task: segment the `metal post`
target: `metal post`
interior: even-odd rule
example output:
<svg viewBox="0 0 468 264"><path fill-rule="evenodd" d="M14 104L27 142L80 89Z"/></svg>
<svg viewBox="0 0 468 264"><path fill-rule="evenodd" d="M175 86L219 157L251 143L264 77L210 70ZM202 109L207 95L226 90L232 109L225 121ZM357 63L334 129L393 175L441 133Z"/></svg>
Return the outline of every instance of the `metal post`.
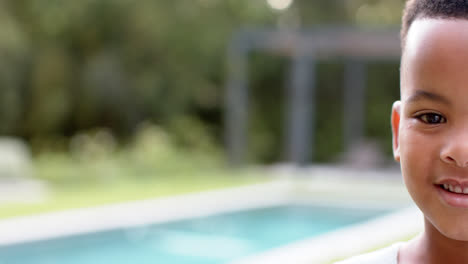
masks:
<svg viewBox="0 0 468 264"><path fill-rule="evenodd" d="M310 58L300 53L293 58L293 62L291 74L291 86L287 87L288 95L288 110L286 124L287 124L286 139L286 153L288 161L300 165L304 165L312 154L314 133L313 125L315 117L312 108L315 104L315 63Z"/></svg>
<svg viewBox="0 0 468 264"><path fill-rule="evenodd" d="M225 124L226 138L225 138L227 149L229 164L233 166L239 166L244 163L247 141L248 105L247 76L247 70L248 52L246 42L239 33L232 42L228 50L227 60L228 74L228 79L226 87L225 102Z"/></svg>
<svg viewBox="0 0 468 264"><path fill-rule="evenodd" d="M344 133L344 141L346 149L349 150L355 144L360 142L364 137L365 113L365 98L366 94L365 92L367 75L364 62L354 60L350 60L345 64L344 89L344 121L343 125Z"/></svg>

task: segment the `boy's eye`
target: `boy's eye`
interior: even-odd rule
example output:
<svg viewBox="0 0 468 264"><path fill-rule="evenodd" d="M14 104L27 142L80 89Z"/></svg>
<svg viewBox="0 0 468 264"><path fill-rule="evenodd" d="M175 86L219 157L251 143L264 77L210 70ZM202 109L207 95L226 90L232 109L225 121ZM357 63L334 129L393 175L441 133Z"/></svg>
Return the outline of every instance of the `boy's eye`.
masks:
<svg viewBox="0 0 468 264"><path fill-rule="evenodd" d="M419 119L423 122L429 124L437 124L444 123L446 122L446 118L439 114L433 113L426 113L418 116L416 117Z"/></svg>

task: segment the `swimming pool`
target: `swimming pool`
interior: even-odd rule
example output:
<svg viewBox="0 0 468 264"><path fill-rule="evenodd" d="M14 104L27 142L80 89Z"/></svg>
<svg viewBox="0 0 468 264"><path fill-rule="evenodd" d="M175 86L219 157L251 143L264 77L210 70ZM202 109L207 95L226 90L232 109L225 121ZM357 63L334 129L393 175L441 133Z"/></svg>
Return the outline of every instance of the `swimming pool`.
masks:
<svg viewBox="0 0 468 264"><path fill-rule="evenodd" d="M170 222L80 235L0 247L0 264L97 264L105 263L122 264L133 263L144 264L149 263L194 264L216 264L225 263L296 241L321 234L387 213L390 210L384 209L346 208L333 206L305 205L296 205L292 204L258 209L245 210Z"/></svg>

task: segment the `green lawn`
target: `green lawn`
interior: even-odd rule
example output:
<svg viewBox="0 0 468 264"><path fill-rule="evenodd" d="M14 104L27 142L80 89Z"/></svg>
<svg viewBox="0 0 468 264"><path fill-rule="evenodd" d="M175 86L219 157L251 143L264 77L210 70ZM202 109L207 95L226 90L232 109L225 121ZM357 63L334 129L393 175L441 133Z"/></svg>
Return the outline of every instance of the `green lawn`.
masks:
<svg viewBox="0 0 468 264"><path fill-rule="evenodd" d="M50 188L50 195L45 201L34 204L0 204L0 219L4 218L70 209L95 206L113 203L146 199L245 185L271 180L258 171L234 170L227 169L220 153L214 147L205 147L194 150L181 149L174 146L170 141L157 127L149 126L136 135L135 140L130 144L116 148L106 144L106 140L90 134L80 139L76 146L69 151L44 151L34 157L34 177L46 182Z"/></svg>
<svg viewBox="0 0 468 264"><path fill-rule="evenodd" d="M85 184L74 186L52 186L50 195L45 201L34 204L14 203L16 204L0 204L0 219L11 217L63 210L67 209L76 208L88 207L121 202L154 198L216 189L230 187L239 186L262 182L266 181L268 178L255 176L248 172L244 172L230 173L222 170L209 172L204 175L185 175L162 179L155 178L140 180L123 179L110 182L90 185Z"/></svg>

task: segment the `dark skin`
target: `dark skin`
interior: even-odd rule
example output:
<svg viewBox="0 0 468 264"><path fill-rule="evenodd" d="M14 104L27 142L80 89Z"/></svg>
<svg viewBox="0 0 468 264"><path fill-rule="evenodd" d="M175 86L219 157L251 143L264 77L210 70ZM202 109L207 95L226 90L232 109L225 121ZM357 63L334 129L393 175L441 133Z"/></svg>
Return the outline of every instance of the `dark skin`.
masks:
<svg viewBox="0 0 468 264"><path fill-rule="evenodd" d="M425 228L422 234L400 248L398 259L398 264L409 264L422 263L427 264L468 263L468 192L464 193L468 188L468 20L458 19L417 19L412 25L408 33L406 46L402 57L401 78L401 100L394 103L392 111L393 148L395 159L401 163L402 172L405 184L411 196L425 216ZM444 184L452 189L443 188Z"/></svg>

